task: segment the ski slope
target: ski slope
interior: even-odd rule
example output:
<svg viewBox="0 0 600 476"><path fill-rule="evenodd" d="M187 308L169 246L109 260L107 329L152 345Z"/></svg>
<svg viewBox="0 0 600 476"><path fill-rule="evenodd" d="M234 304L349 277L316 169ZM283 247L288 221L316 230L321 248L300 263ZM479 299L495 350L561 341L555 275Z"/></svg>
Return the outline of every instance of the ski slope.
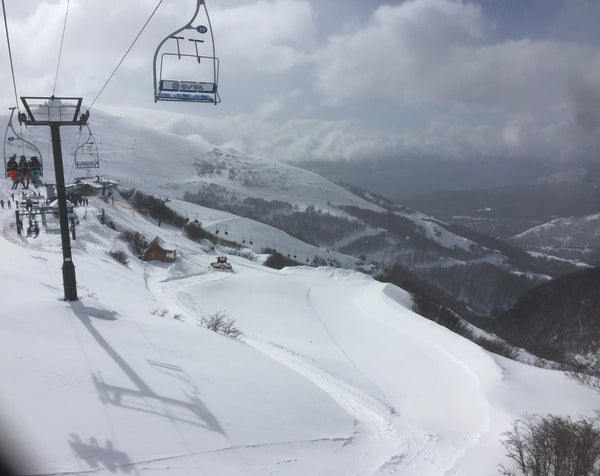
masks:
<svg viewBox="0 0 600 476"><path fill-rule="evenodd" d="M411 311L411 298L404 290L350 270L300 267L278 271L261 266L260 256L247 249L243 258L208 243L191 243L177 229L158 224L120 203L92 198L89 206L76 208L81 220L73 246L79 302L63 302L60 235L50 233L53 223L35 239L16 235L13 210L1 209L0 276L4 299L0 319L0 345L4 352L0 365L1 444L16 458L20 474L263 475L494 475L505 458L499 435L509 429L512 421L528 412L591 415L598 406L598 395L555 371L539 369L496 356ZM102 208L117 226L136 230L149 237L159 236L180 255L175 263L143 263L132 256L116 231L99 223ZM232 318L244 334L238 341L204 329L198 323L219 311ZM209 262L227 253L235 272L211 271ZM112 249L129 252L129 264L125 267L106 254ZM187 210L203 221L211 211L198 207ZM249 233L250 221L239 222L241 233ZM8 183L2 182L0 194L8 197Z"/></svg>

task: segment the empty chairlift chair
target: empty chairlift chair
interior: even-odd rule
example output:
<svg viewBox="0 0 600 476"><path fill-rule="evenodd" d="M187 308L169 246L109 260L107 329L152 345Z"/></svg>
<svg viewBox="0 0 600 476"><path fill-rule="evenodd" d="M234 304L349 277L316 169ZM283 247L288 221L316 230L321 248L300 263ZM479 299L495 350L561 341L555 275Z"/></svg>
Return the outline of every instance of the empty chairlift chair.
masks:
<svg viewBox="0 0 600 476"><path fill-rule="evenodd" d="M86 123L87 133L87 138L79 143L81 144L74 150L74 160L76 169L86 169L89 173L89 169L100 167L98 150L96 142L89 126Z"/></svg>
<svg viewBox="0 0 600 476"><path fill-rule="evenodd" d="M218 88L219 60L215 54L214 38L210 21L204 0L196 0L196 10L191 20L184 26L176 30L160 42L155 52L153 65L154 95L155 102L162 101L197 102L218 104L220 100Z"/></svg>

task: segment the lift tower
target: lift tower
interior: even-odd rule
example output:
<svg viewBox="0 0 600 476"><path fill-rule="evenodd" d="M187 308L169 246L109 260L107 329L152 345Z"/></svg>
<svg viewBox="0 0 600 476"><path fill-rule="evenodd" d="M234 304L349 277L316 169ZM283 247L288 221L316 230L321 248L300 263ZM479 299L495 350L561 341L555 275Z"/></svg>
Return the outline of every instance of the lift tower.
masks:
<svg viewBox="0 0 600 476"><path fill-rule="evenodd" d="M66 196L60 132L60 126L77 126L82 127L86 125L90 112L81 113L82 98L62 97L20 97L26 112L19 113L18 118L19 122L28 126L50 126L54 163L59 216L63 257L63 264L62 269L65 300L72 301L78 300L76 284L75 269L72 259L69 232L68 212Z"/></svg>

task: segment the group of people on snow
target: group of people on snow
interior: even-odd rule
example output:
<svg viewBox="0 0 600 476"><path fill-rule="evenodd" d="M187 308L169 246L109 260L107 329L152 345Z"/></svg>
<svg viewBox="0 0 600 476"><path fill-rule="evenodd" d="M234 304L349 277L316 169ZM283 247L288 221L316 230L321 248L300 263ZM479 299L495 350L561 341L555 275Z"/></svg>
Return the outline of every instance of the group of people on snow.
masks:
<svg viewBox="0 0 600 476"><path fill-rule="evenodd" d="M30 216L27 231L27 237L33 236L37 237L38 236L40 231L39 226L39 224L37 220L32 220Z"/></svg>
<svg viewBox="0 0 600 476"><path fill-rule="evenodd" d="M0 206L3 210L5 208L5 202L7 207L7 208L11 209L11 199L15 203L17 210L19 207L19 201L15 199L14 193L11 193L11 198L6 200L6 202L3 200L5 199L0 199Z"/></svg>
<svg viewBox="0 0 600 476"><path fill-rule="evenodd" d="M12 181L12 185L11 189L14 190L18 187L19 183L26 189L28 189L30 183L34 183L35 188L42 184L41 179L41 163L37 156L32 156L28 161L25 155L21 155L19 162L17 162L16 154L13 154L9 159L6 165L7 171Z"/></svg>

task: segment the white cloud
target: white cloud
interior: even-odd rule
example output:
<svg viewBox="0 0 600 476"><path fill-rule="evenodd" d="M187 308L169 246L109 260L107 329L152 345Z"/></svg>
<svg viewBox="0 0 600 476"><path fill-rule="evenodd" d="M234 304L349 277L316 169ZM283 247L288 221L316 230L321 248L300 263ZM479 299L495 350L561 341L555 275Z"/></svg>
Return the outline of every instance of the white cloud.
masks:
<svg viewBox="0 0 600 476"><path fill-rule="evenodd" d="M522 38L490 39L493 18L486 18L478 3L454 0L410 0L369 10L368 2L361 6L368 20L359 23L354 16L344 23L344 9L334 23L343 33L316 31L317 25L328 25L311 6L308 0L225 0L208 4L215 33L217 54L221 59L221 90L224 102L216 109L191 104L153 104L151 59L160 40L190 19L193 8L188 0L170 0L161 7L96 105L101 109L134 108L138 116L184 135L201 134L218 145L234 145L246 151L288 160L353 160L421 153L444 156L518 154L522 156L597 150L600 143L597 132L600 125L600 51L591 44ZM80 96L91 102L155 6L156 0L103 1L71 0L57 94ZM7 11L20 95L51 94L67 0L53 1L21 0ZM0 108L14 104L11 86L0 99ZM8 67L0 69L2 84L11 85ZM7 65L6 51L0 47L0 60Z"/></svg>
<svg viewBox="0 0 600 476"><path fill-rule="evenodd" d="M430 77L433 67L443 65L449 48L474 44L482 35L483 21L479 7L447 0L412 0L397 6L384 5L376 10L367 26L351 34L332 36L324 49L315 55L318 68L318 88L333 102L343 101L358 94L364 95L382 93L400 97L422 97L420 84L439 80ZM435 76L441 75L442 71L438 69Z"/></svg>
<svg viewBox="0 0 600 476"><path fill-rule="evenodd" d="M314 28L311 5L306 1L298 0L261 0L254 3L215 11L214 16L215 34L219 37L218 54L223 59L223 68L230 74L258 74L283 72L308 61L314 35Z"/></svg>
<svg viewBox="0 0 600 476"><path fill-rule="evenodd" d="M568 73L589 61L587 48L550 41L514 40L492 43L486 39L485 32L489 26L477 5L451 0L412 0L397 6L382 6L375 13L367 26L351 35L333 36L323 51L316 56L318 71L317 89L332 103L339 104L358 96L380 95L391 96L413 104L445 104L485 110L493 109L512 112L518 110L540 109L565 97Z"/></svg>

